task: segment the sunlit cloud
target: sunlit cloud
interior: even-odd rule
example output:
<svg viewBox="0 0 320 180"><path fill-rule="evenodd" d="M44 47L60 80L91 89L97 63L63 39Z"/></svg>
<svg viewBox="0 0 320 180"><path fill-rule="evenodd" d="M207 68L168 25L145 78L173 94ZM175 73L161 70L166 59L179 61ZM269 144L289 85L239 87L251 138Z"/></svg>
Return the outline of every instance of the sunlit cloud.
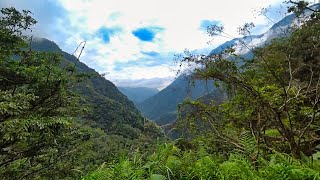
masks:
<svg viewBox="0 0 320 180"><path fill-rule="evenodd" d="M173 54L182 52L186 49L199 50L204 53L208 52L222 43L231 39L223 37L216 37L212 40L206 33L206 27L213 24L224 25L226 31L234 37L239 37L237 28L248 22L253 22L257 26L252 30L256 34L263 33L271 27L273 23L281 19L286 9L280 6L283 0L252 0L240 1L228 0L222 1L212 0L121 0L29 0L2 0L0 3L1 7L15 6L21 9L30 9L39 22L34 31L36 36L44 37L54 41L66 52L72 53L81 41L87 41L85 49L80 59L84 63L100 72L108 72L107 78L119 86L138 86L153 87L162 88L170 83L175 77L173 58ZM260 8L270 7L269 17L259 16ZM151 83L153 79L156 83Z"/></svg>

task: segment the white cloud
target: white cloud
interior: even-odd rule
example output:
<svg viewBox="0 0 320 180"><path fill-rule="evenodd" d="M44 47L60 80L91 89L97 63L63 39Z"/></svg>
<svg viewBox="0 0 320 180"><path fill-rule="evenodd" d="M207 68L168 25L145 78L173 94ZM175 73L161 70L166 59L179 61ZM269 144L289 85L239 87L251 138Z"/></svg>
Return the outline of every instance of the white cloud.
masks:
<svg viewBox="0 0 320 180"><path fill-rule="evenodd" d="M61 4L68 10L72 22L78 24L81 29L85 27L85 30L92 32L103 25L119 25L129 32L135 28L150 25L157 25L165 28L165 33L158 36L163 42L162 50L182 50L185 48L195 49L196 48L205 47L208 38L203 32L199 31L199 25L201 21L206 19L211 20L218 20L222 22L230 33L236 35L236 31L237 27L242 25L246 22L254 21L258 24L262 24L266 22L264 17L255 18L254 11L280 2L279 0L252 0L240 1L228 0L224 1L204 0L192 0L188 1L182 0L122 0L124 1L114 0L60 0ZM116 20L110 20L110 16L117 12L121 14Z"/></svg>
<svg viewBox="0 0 320 180"><path fill-rule="evenodd" d="M110 73L107 78L117 83L124 79L128 79L128 77L133 80L146 78L164 78L173 76L166 64L149 67L140 66L129 67L124 70L114 70L119 62L123 63L127 62L138 61L146 57L140 52L145 51L153 51L161 53L176 52L182 52L185 48L194 49L208 48L207 43L209 39L205 32L201 31L199 27L202 20L214 20L222 22L229 33L236 36L237 34L237 28L247 22L254 22L257 24L267 24L265 17L255 17L254 10L258 10L269 5L280 3L280 0L252 0L240 1L228 0L224 1L204 0L194 0L190 1L180 0L125 0L121 1L117 0L60 0L61 5L68 11L68 16L71 22L72 30L76 29L75 35L70 37L74 44L80 41L79 36L80 33L94 34L101 26L111 27L116 26L121 27L123 31L115 36L110 37L110 43L106 44L101 40L93 39L87 39L88 43L86 49L95 53L89 53L82 57L85 63L99 65L98 69ZM165 31L157 33L153 42L144 42L133 36L131 32L137 28L150 26L162 27ZM228 39L222 38L218 38L213 41L212 48ZM94 63L88 63L88 61L94 61Z"/></svg>
<svg viewBox="0 0 320 180"><path fill-rule="evenodd" d="M206 20L213 21L220 21L225 27L226 31L234 36L237 36L237 28L247 22L253 22L259 25L261 32L267 29L268 20L264 17L257 15L254 11L270 5L275 5L279 4L284 0L247 0L243 1L227 0L222 1L214 0L60 0L56 1L50 0L46 0L43 4L50 3L62 8L64 13L56 17L50 23L55 25L50 27L52 30L46 30L44 26L45 22L40 22L44 27L44 31L48 38L58 43L61 48L66 51L72 53L77 46L81 41L86 40L87 44L80 60L100 72L109 72L107 78L116 83L125 82L129 79L133 80L159 78L168 83L168 79L172 79L174 73L168 68L172 66L172 60L168 54L174 52L179 53L186 49L211 49L229 39L220 37L214 39L213 44L209 45L207 43L210 39L200 27L201 21ZM153 42L141 41L131 33L137 29L143 27L159 27L164 29L155 33ZM102 39L98 33L99 29L103 27L108 28L118 28L120 32L109 34L109 43ZM33 3L19 3L24 7L28 8L28 4L37 11L42 8L34 8L40 0L29 0ZM155 52L161 55L158 57L149 57L144 52ZM137 61L137 65L132 65L132 67L118 68L119 64L133 64ZM150 66L151 58L159 58L159 63ZM42 12L33 12L36 14L46 14L46 9L50 8L43 5ZM10 4L8 0L4 0L5 4ZM19 4L18 0L13 1Z"/></svg>

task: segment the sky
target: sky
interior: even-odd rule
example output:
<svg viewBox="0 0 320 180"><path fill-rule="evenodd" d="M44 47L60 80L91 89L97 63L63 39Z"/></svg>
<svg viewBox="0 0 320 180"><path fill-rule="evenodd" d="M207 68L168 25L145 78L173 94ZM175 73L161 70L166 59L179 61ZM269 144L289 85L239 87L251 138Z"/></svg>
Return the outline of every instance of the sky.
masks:
<svg viewBox="0 0 320 180"><path fill-rule="evenodd" d="M86 41L86 46L79 60L100 73L106 73L105 78L122 87L146 87L162 89L172 82L176 77L177 65L174 61L174 55L181 53L186 49L200 53L206 54L219 45L226 41L231 40L224 37L217 37L213 39L206 34L206 26L214 24L223 25L228 33L238 38L237 28L245 23L252 22L256 25L252 34L260 34L268 30L273 24L269 19L258 14L261 8L269 8L268 16L275 22L281 19L285 10L281 0L245 0L239 1L231 0L113 0L0 0L0 8L14 6L19 10L26 9L31 10L33 16L38 22L33 29L32 35L49 39L57 43L62 50L72 54L81 41Z"/></svg>

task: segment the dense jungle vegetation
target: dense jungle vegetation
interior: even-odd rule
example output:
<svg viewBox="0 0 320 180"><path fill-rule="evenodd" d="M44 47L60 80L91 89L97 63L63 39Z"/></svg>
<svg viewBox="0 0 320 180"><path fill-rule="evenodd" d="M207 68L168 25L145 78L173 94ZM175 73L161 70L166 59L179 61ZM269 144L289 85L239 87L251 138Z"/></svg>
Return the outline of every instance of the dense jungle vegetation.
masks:
<svg viewBox="0 0 320 180"><path fill-rule="evenodd" d="M149 179L153 180L180 179L320 179L320 12L316 9L310 9L304 1L292 1L289 10L299 16L302 23L296 24L285 36L274 39L262 47L248 47L253 54L253 58L248 59L236 53L233 46L218 54L203 55L187 54L181 58L181 63L199 67L193 70L192 78L197 79L214 81L216 87L221 89L224 98L218 100L209 96L194 100L186 99L179 107L179 117L175 127L182 132L182 136L175 140L168 140L154 123L142 117L131 102L115 91L106 90L113 85L102 86L103 77L91 70L83 70L78 58L71 59L61 51L35 50L31 39L24 32L29 31L36 22L30 15L29 11L20 12L13 8L2 9L0 20L0 179L86 179L90 180L109 179ZM213 36L223 32L223 27L213 26L207 29ZM239 30L245 34L251 29L249 25ZM310 13L304 16L306 8Z"/></svg>
<svg viewBox="0 0 320 180"><path fill-rule="evenodd" d="M79 61L76 57L61 51L57 45L48 40L34 41L24 34L37 22L30 15L29 11L20 12L13 8L6 8L1 10L0 27L0 154L0 179L78 179L101 166L105 162L117 160L120 155L127 154L138 147L152 149L155 137L158 137L159 141L165 140L161 131L155 124L142 117L131 101L117 90L113 83L106 80L97 73Z"/></svg>

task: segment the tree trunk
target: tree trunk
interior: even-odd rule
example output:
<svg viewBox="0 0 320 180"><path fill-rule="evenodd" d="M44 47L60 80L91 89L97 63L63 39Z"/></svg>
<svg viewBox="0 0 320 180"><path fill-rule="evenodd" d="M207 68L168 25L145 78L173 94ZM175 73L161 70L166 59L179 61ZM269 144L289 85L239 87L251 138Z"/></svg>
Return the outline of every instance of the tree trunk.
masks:
<svg viewBox="0 0 320 180"><path fill-rule="evenodd" d="M293 141L293 142L290 141L291 154L292 154L294 158L299 159L301 159L301 151L299 146L297 146L296 142Z"/></svg>

